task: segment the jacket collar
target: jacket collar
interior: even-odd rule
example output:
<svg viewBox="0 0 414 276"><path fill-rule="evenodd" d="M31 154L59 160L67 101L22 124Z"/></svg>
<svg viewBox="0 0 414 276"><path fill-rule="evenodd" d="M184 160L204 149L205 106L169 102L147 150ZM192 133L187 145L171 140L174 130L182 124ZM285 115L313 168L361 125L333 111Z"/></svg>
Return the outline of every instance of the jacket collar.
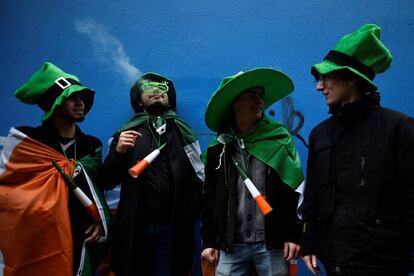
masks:
<svg viewBox="0 0 414 276"><path fill-rule="evenodd" d="M356 101L342 106L337 106L329 108L329 113L332 114L335 119L340 123L347 124L352 122L357 121L364 117L368 112L379 107L380 98L380 94L377 92L368 94L364 94L361 100Z"/></svg>

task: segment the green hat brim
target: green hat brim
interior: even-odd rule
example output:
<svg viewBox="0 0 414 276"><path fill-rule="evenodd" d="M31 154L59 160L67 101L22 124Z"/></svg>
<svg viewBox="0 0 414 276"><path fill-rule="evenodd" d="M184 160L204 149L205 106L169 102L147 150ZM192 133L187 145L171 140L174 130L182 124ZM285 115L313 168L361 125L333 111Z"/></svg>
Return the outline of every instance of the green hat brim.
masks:
<svg viewBox="0 0 414 276"><path fill-rule="evenodd" d="M207 127L213 131L218 132L222 131L223 126L228 125L231 117L231 103L243 92L249 88L260 86L264 88L264 93L263 97L264 103L264 110L280 99L293 92L294 86L292 80L285 74L277 70L269 68L257 68L246 72L245 72L237 76L215 91L207 106L205 116L205 120Z"/></svg>
<svg viewBox="0 0 414 276"><path fill-rule="evenodd" d="M82 92L81 97L85 105L85 109L84 114L86 115L92 107L94 98L95 91L81 85L73 84L64 90L56 99L49 111L45 112L45 113L42 118L42 122L43 122L50 118L57 106L61 106L64 99L69 97L74 93L83 91Z"/></svg>
<svg viewBox="0 0 414 276"><path fill-rule="evenodd" d="M373 92L377 90L377 86L368 78L363 74L349 66L340 66L330 61L326 60L323 61L323 62L313 65L311 71L315 78L317 78L317 74L323 75L328 74L334 71L343 70L348 70L355 74L359 77L366 81L366 82L369 86L373 88Z"/></svg>

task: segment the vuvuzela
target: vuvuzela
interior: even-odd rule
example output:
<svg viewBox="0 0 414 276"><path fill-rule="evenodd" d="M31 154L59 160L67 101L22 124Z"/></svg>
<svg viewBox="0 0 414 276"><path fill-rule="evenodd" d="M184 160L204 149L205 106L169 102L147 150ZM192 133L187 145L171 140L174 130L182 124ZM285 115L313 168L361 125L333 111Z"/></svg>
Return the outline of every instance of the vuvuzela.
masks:
<svg viewBox="0 0 414 276"><path fill-rule="evenodd" d="M132 177L137 178L149 165L153 160L159 156L160 152L166 145L166 143L165 143L162 145L157 149L156 149L149 154L143 159L139 161L132 167L128 170L129 173Z"/></svg>
<svg viewBox="0 0 414 276"><path fill-rule="evenodd" d="M264 196L260 194L258 190L252 182L247 176L246 174L240 166L238 162L232 157L233 163L235 166L239 174L242 178L245 185L254 199L255 199L256 203L263 215L267 215L269 213L273 210L271 206L269 205Z"/></svg>
<svg viewBox="0 0 414 276"><path fill-rule="evenodd" d="M52 161L53 166L54 166L63 177L68 186L69 186L81 203L86 209L89 214L93 219L96 222L102 221L98 210L96 205L89 198L74 182L62 169L57 163L56 161Z"/></svg>

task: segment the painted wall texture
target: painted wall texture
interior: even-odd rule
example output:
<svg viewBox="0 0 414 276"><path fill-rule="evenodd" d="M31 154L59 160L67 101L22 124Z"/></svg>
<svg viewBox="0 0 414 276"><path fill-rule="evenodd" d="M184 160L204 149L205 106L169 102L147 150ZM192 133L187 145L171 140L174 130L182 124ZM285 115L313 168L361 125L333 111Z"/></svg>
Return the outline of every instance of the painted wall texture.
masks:
<svg viewBox="0 0 414 276"><path fill-rule="evenodd" d="M364 23L376 23L382 27L382 39L393 55L394 59L391 67L387 72L376 77L375 83L379 86L384 106L397 109L414 117L414 79L411 74L414 63L414 0L379 0L375 1L325 0L192 0L170 1L162 0L144 1L136 0L110 1L106 0L38 1L5 1L0 1L0 136L6 136L10 126L39 125L42 113L39 108L21 103L13 96L13 92L37 70L43 61L51 61L67 72L77 75L83 84L96 90L95 103L85 122L80 125L86 133L91 133L105 141L133 113L129 103L129 90L139 74L150 71L162 74L173 80L177 90L178 114L193 126L199 137L203 150L214 136L206 127L204 121L204 111L209 98L224 77L253 67L271 67L281 70L292 78L295 84L295 91L290 97L273 105L266 113L272 112L271 118L283 121L306 140L312 127L328 116L328 109L320 93L315 92L315 83L310 73L310 66L323 58L341 36L354 30ZM303 141L295 139L305 168L307 153ZM302 267L299 275L309 275Z"/></svg>

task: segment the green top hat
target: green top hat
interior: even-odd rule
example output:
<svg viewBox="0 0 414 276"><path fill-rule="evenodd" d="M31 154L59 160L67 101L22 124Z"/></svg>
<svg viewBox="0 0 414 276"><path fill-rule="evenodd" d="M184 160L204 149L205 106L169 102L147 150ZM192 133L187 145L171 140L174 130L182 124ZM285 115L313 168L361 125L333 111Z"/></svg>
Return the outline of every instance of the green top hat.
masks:
<svg viewBox="0 0 414 276"><path fill-rule="evenodd" d="M213 94L207 106L205 117L206 124L212 131L219 132L225 131L224 128L228 126L232 116L231 105L238 95L239 95L247 89L259 86L263 88L264 92L263 98L264 102L264 109L265 109L283 97L289 94L293 91L294 87L292 80L285 74L277 70L269 68L257 68L244 72L240 72L237 74L224 78L217 89Z"/></svg>
<svg viewBox="0 0 414 276"><path fill-rule="evenodd" d="M337 44L332 52L331 50L321 63L312 66L311 72L318 80L318 75L322 75L327 74L333 71L341 70L345 69L350 71L358 76L367 83L371 91L376 91L377 89L376 85L372 82L376 73L381 73L387 70L390 66L392 60L392 56L390 52L380 40L381 31L380 27L374 24L366 24L355 31L342 37Z"/></svg>
<svg viewBox="0 0 414 276"><path fill-rule="evenodd" d="M45 113L42 118L42 122L47 121L53 113L56 107L62 104L63 99L70 97L73 93L80 92L80 96L85 105L85 114L87 114L92 106L94 97L95 91L81 85L78 78L76 76L63 72L60 68L49 62L44 62L38 71L33 74L31 78L18 89L15 92L15 96L24 103L31 104L38 104L41 109L45 111Z"/></svg>

